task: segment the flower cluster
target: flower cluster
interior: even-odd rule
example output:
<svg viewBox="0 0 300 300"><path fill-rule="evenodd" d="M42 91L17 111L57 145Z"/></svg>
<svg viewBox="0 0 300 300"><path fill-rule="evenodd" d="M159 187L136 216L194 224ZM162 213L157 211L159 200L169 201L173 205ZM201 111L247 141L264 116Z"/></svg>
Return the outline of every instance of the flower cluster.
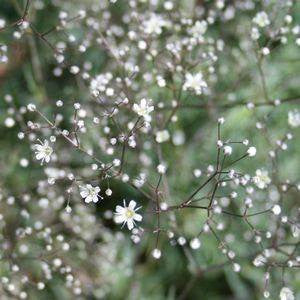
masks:
<svg viewBox="0 0 300 300"><path fill-rule="evenodd" d="M182 0L166 1L155 0L105 1L28 1L23 7L16 5L19 16L15 22L9 22L11 17L0 16L0 30L6 42L0 45L0 80L12 74L19 80L16 88L23 97L16 97L11 85L5 86L3 127L10 137L7 162L1 163L0 194L1 261L0 294L19 299L48 297L59 286L68 299L74 297L98 299L124 297L133 298L162 298L172 290L181 299L187 299L197 294L197 279L215 271L229 281L236 280L238 286L251 286L251 299L263 297L284 300L296 300L300 292L295 279L300 266L299 247L300 226L299 195L299 134L300 118L297 73L299 69L296 62L300 44L299 5L291 1L266 1L263 6L256 1L193 1ZM158 296L141 289L135 277L145 277L143 264L159 260L156 265L162 274L175 275L164 265L179 258L188 266L184 271L191 280L164 286ZM49 28L39 23L48 9L57 15ZM231 298L238 298L241 290L228 285ZM15 178L12 186L8 183L12 169ZM121 285L131 287L130 291L118 290ZM243 274L232 277L231 272ZM142 276L131 276L140 271Z"/></svg>

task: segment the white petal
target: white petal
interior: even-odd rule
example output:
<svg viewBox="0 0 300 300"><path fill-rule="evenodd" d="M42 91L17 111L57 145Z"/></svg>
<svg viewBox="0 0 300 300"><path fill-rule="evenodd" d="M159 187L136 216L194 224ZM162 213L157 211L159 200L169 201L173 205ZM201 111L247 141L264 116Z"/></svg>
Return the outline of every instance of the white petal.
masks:
<svg viewBox="0 0 300 300"><path fill-rule="evenodd" d="M128 219L130 220L127 220L127 226L129 230L132 230L134 226L134 223L132 219Z"/></svg>
<svg viewBox="0 0 300 300"><path fill-rule="evenodd" d="M38 144L35 144L34 147L37 151L42 151L43 150L43 146Z"/></svg>
<svg viewBox="0 0 300 300"><path fill-rule="evenodd" d="M121 213L123 213L125 209L124 207L117 205L116 208L116 212Z"/></svg>
<svg viewBox="0 0 300 300"><path fill-rule="evenodd" d="M124 216L125 215L115 215L114 220L115 222L119 224L125 222L126 220Z"/></svg>
<svg viewBox="0 0 300 300"><path fill-rule="evenodd" d="M136 202L133 200L131 200L128 207L133 210L134 210L134 209L136 206Z"/></svg>
<svg viewBox="0 0 300 300"><path fill-rule="evenodd" d="M44 158L44 153L39 152L39 153L36 154L36 159L39 160L43 158Z"/></svg>
<svg viewBox="0 0 300 300"><path fill-rule="evenodd" d="M142 221L142 216L139 214L135 214L133 217L134 220L138 221Z"/></svg>
<svg viewBox="0 0 300 300"><path fill-rule="evenodd" d="M84 190L80 192L80 194L82 198L86 198L87 197L89 193L85 190Z"/></svg>
<svg viewBox="0 0 300 300"><path fill-rule="evenodd" d="M89 196L85 198L85 202L88 203L92 202L92 198L93 197Z"/></svg>

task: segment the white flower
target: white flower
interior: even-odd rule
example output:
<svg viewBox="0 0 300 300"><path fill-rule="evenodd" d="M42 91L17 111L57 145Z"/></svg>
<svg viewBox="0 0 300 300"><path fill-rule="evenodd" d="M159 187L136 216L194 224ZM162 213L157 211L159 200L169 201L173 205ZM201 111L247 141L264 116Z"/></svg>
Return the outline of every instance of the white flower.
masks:
<svg viewBox="0 0 300 300"><path fill-rule="evenodd" d="M294 111L289 111L288 114L288 122L290 126L295 127L299 127L300 125L300 112L296 109L292 110Z"/></svg>
<svg viewBox="0 0 300 300"><path fill-rule="evenodd" d="M232 153L232 147L227 145L226 146L225 145L223 149L224 151L224 155L231 155Z"/></svg>
<svg viewBox="0 0 300 300"><path fill-rule="evenodd" d="M256 155L256 148L254 147L249 147L247 151L247 154L250 156L248 157L252 157Z"/></svg>
<svg viewBox="0 0 300 300"><path fill-rule="evenodd" d="M253 19L253 22L257 24L258 26L263 27L268 26L270 23L270 21L267 14L263 11L260 12L259 11Z"/></svg>
<svg viewBox="0 0 300 300"><path fill-rule="evenodd" d="M183 86L184 91L185 90L190 89L194 90L197 95L203 94L202 93L203 88L206 88L207 86L206 82L203 80L203 76L202 73L198 72L200 73L193 75L191 73L187 73L185 76L185 82Z"/></svg>
<svg viewBox="0 0 300 300"><path fill-rule="evenodd" d="M160 35L162 32L162 27L163 27L167 26L167 22L159 15L152 13L149 19L144 21L143 23L144 31L147 34L155 34Z"/></svg>
<svg viewBox="0 0 300 300"><path fill-rule="evenodd" d="M96 76L96 77L91 80L90 87L91 92L104 92L106 89L107 84L109 83L112 78L113 77L111 73L107 73L103 74L100 74Z"/></svg>
<svg viewBox="0 0 300 300"><path fill-rule="evenodd" d="M260 255L257 255L253 261L253 263L256 267L263 266L267 261L267 260L263 255L259 254Z"/></svg>
<svg viewBox="0 0 300 300"><path fill-rule="evenodd" d="M281 207L280 206L276 204L276 205L273 206L272 211L275 215L279 215L281 212Z"/></svg>
<svg viewBox="0 0 300 300"><path fill-rule="evenodd" d="M262 189L266 188L267 185L271 183L271 180L268 175L268 171L264 170L262 170L258 169L257 171L256 169L256 175L253 179L255 184L256 184L258 188Z"/></svg>
<svg viewBox="0 0 300 300"><path fill-rule="evenodd" d="M166 166L163 164L159 164L157 167L157 169L158 173L163 174L167 173L166 172Z"/></svg>
<svg viewBox="0 0 300 300"><path fill-rule="evenodd" d="M85 202L87 203L94 202L94 203L98 202L99 198L98 199L98 194L100 191L100 187L96 186L96 187L91 186L93 185L88 184L84 187L85 186L80 186L80 194L82 198L85 198Z"/></svg>
<svg viewBox="0 0 300 300"><path fill-rule="evenodd" d="M200 248L201 244L200 240L198 240L200 239L196 237L194 238L190 241L190 247L195 250Z"/></svg>
<svg viewBox="0 0 300 300"><path fill-rule="evenodd" d="M133 200L130 201L128 206L126 206L126 203L124 199L123 206L125 207L120 206L116 206L116 211L115 215L114 220L117 224L123 223L123 227L126 223L129 230L133 229L135 225L135 221L141 222L139 221L143 220L141 215L136 213L136 211L140 209L142 207L135 208L137 203Z"/></svg>
<svg viewBox="0 0 300 300"><path fill-rule="evenodd" d="M204 21L196 21L193 27L190 28L189 32L193 37L197 38L201 38L204 33L206 32L207 28L207 22L203 20Z"/></svg>
<svg viewBox="0 0 300 300"><path fill-rule="evenodd" d="M160 250L156 248L152 251L152 255L155 259L159 259L161 256L161 250Z"/></svg>
<svg viewBox="0 0 300 300"><path fill-rule="evenodd" d="M151 100L148 100L144 98L140 100L140 105L136 104L133 105L133 109L135 113L136 113L140 116L144 117L146 119L150 119L150 118L149 114L154 110L154 106L151 106L150 103Z"/></svg>
<svg viewBox="0 0 300 300"><path fill-rule="evenodd" d="M36 158L37 160L41 160L41 164L43 164L45 160L46 164L47 163L50 161L53 151L52 147L49 146L49 143L46 139L43 144L41 141L40 144L35 144L34 146Z"/></svg>
<svg viewBox="0 0 300 300"><path fill-rule="evenodd" d="M163 131L158 131L156 134L156 141L157 143L161 143L165 142L169 140L170 136L169 132L166 130L161 130Z"/></svg>
<svg viewBox="0 0 300 300"><path fill-rule="evenodd" d="M0 19L0 29L4 28L6 24L6 21L4 19Z"/></svg>
<svg viewBox="0 0 300 300"><path fill-rule="evenodd" d="M32 112L36 110L36 106L33 104L31 103L27 105L27 109Z"/></svg>
<svg viewBox="0 0 300 300"><path fill-rule="evenodd" d="M290 288L286 287L283 287L280 292L280 300L294 300L295 298L293 292Z"/></svg>

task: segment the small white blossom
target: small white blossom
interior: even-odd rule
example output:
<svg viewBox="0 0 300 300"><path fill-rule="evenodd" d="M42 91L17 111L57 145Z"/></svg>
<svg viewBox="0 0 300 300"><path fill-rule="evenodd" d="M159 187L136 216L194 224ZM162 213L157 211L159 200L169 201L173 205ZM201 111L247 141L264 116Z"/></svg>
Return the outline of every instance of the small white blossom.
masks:
<svg viewBox="0 0 300 300"><path fill-rule="evenodd" d="M288 112L288 122L291 127L299 127L300 125L300 111L299 113L298 109L294 109L294 110Z"/></svg>
<svg viewBox="0 0 300 300"><path fill-rule="evenodd" d="M4 19L0 19L0 29L4 28L6 24L6 21Z"/></svg>
<svg viewBox="0 0 300 300"><path fill-rule="evenodd" d="M190 89L196 91L194 92L198 95L202 94L203 89L207 87L207 83L203 80L203 76L202 73L199 72L194 75L190 73L187 73L185 76L185 82L183 86L183 89L186 90Z"/></svg>
<svg viewBox="0 0 300 300"><path fill-rule="evenodd" d="M129 230L133 229L135 225L135 221L139 221L138 222L142 221L142 217L141 215L136 213L141 207L135 208L137 203L133 200L130 201L128 206L126 206L126 203L124 199L123 206L123 207L118 205L117 207L116 205L116 211L114 219L115 222L119 224L123 223L123 227L126 223Z"/></svg>
<svg viewBox="0 0 300 300"><path fill-rule="evenodd" d="M201 244L200 240L198 239L200 238L195 237L197 238L193 238L190 242L190 247L195 250L200 248Z"/></svg>
<svg viewBox="0 0 300 300"><path fill-rule="evenodd" d="M148 19L143 22L144 32L147 34L153 34L160 35L162 32L162 28L166 26L167 26L167 22L159 15L152 13L149 19Z"/></svg>
<svg viewBox="0 0 300 300"><path fill-rule="evenodd" d="M276 205L273 206L272 211L275 215L279 215L281 212L281 207L280 206L276 204Z"/></svg>
<svg viewBox="0 0 300 300"><path fill-rule="evenodd" d="M253 261L253 263L256 267L263 266L267 261L267 260L263 255L259 254L260 255L257 255Z"/></svg>
<svg viewBox="0 0 300 300"><path fill-rule="evenodd" d="M160 250L156 248L152 251L152 255L155 259L159 259L161 256L161 250Z"/></svg>
<svg viewBox="0 0 300 300"><path fill-rule="evenodd" d="M37 160L41 160L41 164L45 163L43 162L49 163L51 158L51 156L53 152L53 150L51 146L49 146L49 143L46 139L43 144L41 141L40 144L35 144L34 146L36 158Z"/></svg>
<svg viewBox="0 0 300 300"><path fill-rule="evenodd" d="M267 14L263 11L260 12L259 11L253 19L253 22L257 24L258 26L263 27L268 26L270 23L270 21Z"/></svg>
<svg viewBox="0 0 300 300"><path fill-rule="evenodd" d="M6 127L10 128L14 126L15 124L15 120L13 118L9 117L5 119L4 123Z"/></svg>
<svg viewBox="0 0 300 300"><path fill-rule="evenodd" d="M224 155L231 155L232 153L232 147L227 145L225 146L224 147Z"/></svg>
<svg viewBox="0 0 300 300"><path fill-rule="evenodd" d="M99 198L98 199L98 194L100 191L100 187L96 186L96 187L91 186L93 185L88 184L84 187L85 186L80 186L80 194L82 198L85 198L85 202L87 203L94 202L94 203L98 202Z"/></svg>
<svg viewBox="0 0 300 300"><path fill-rule="evenodd" d="M256 184L258 188L263 189L267 187L267 185L271 183L271 180L269 176L268 175L268 171L264 170L262 170L258 169L257 171L256 169L256 175L253 179L255 184Z"/></svg>
<svg viewBox="0 0 300 300"><path fill-rule="evenodd" d="M201 38L205 33L207 29L207 22L203 20L204 21L196 21L193 27L191 29L190 27L189 33L195 38Z"/></svg>
<svg viewBox="0 0 300 300"><path fill-rule="evenodd" d="M166 172L166 166L162 164L159 164L157 167L157 169L158 173L163 174L167 173Z"/></svg>
<svg viewBox="0 0 300 300"><path fill-rule="evenodd" d="M156 139L157 143L161 143L165 142L169 140L170 136L169 132L166 130L161 130L163 131L158 131L156 134Z"/></svg>
<svg viewBox="0 0 300 300"><path fill-rule="evenodd" d="M140 116L144 117L146 120L149 119L149 114L154 110L154 106L151 106L150 103L151 100L146 100L148 99L142 98L139 105L135 103L133 106L133 108L134 112L138 114Z"/></svg>
<svg viewBox="0 0 300 300"><path fill-rule="evenodd" d="M256 155L256 151L257 151L255 147L249 147L247 151L247 155L248 153L249 157L252 157Z"/></svg>
<svg viewBox="0 0 300 300"><path fill-rule="evenodd" d="M293 292L290 288L286 287L283 287L280 292L280 300L294 300L295 298Z"/></svg>

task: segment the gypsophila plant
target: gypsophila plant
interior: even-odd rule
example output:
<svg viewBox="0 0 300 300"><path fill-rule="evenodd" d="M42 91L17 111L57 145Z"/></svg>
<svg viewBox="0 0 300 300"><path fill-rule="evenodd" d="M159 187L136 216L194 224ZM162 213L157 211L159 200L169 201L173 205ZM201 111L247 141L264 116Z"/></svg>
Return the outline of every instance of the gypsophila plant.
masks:
<svg viewBox="0 0 300 300"><path fill-rule="evenodd" d="M0 3L0 84L4 85L1 106L1 151L0 204L1 250L0 293L4 299L173 299L270 299L291 300L300 298L300 234L299 179L300 75L300 3L291 0L275 1L127 0L84 1L70 0L17 0Z"/></svg>

